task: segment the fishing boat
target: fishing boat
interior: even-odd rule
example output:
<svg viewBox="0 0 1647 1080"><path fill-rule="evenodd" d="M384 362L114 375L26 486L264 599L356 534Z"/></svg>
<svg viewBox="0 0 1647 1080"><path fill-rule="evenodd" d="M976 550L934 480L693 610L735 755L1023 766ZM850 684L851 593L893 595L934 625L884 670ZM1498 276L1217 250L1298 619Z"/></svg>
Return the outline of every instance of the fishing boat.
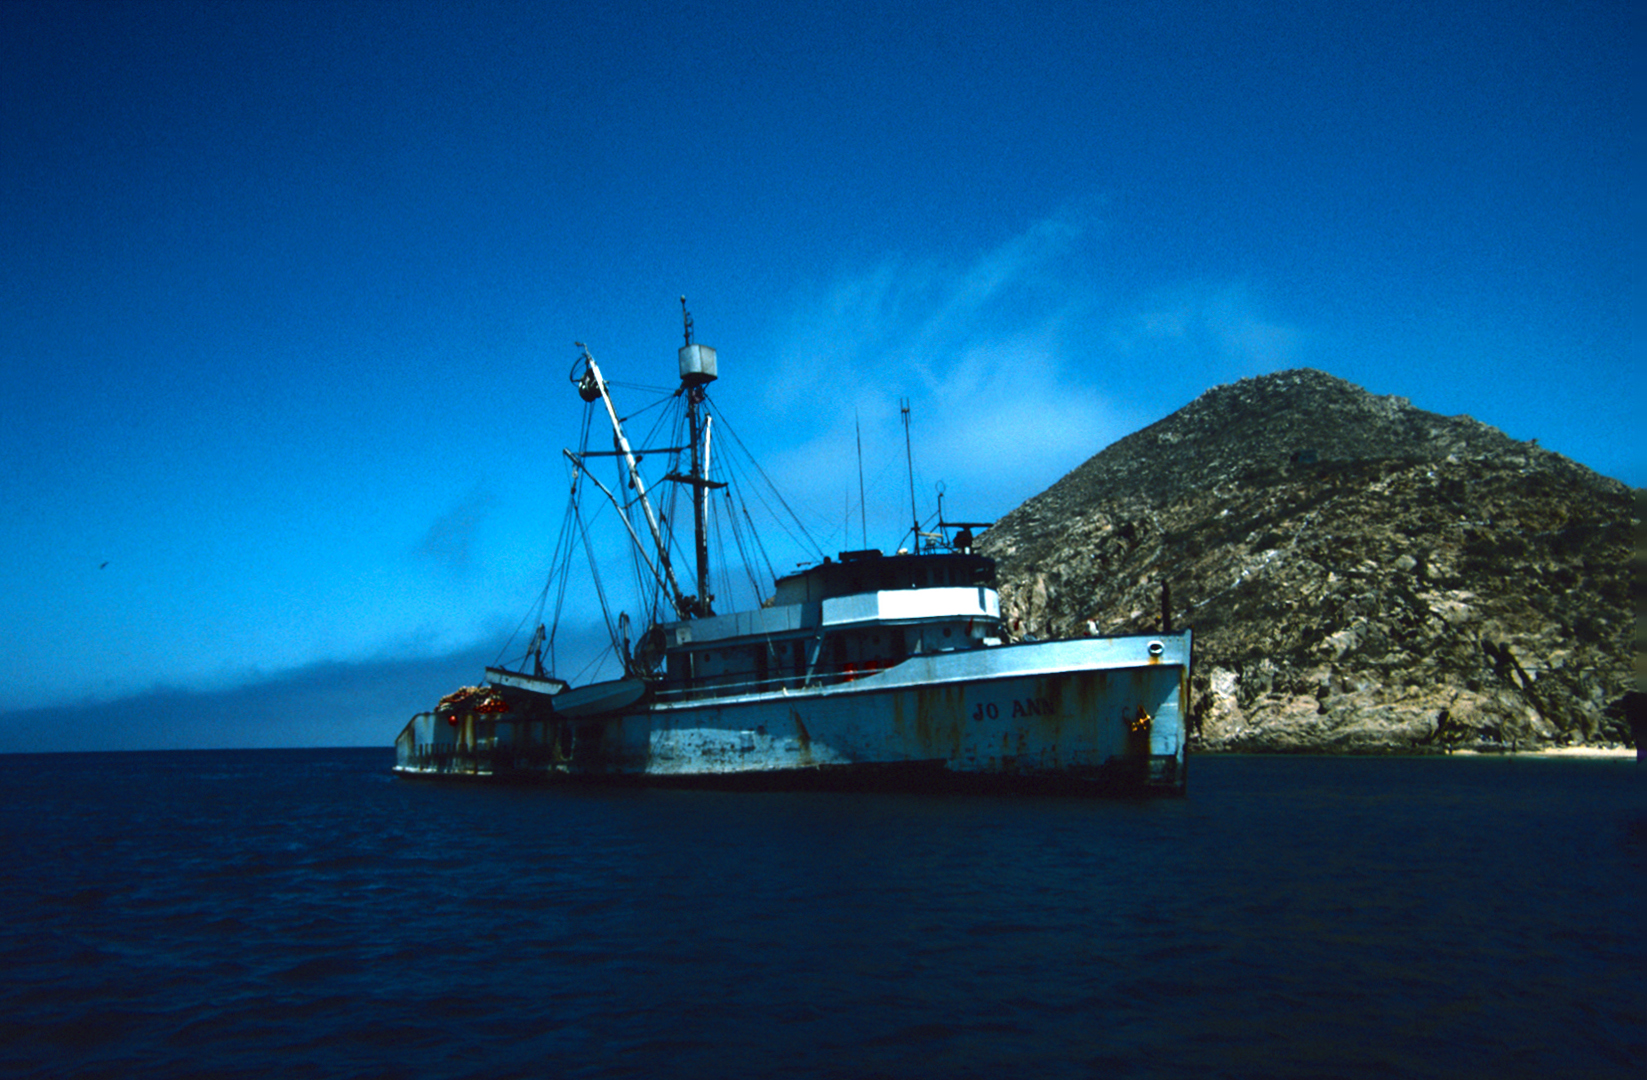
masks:
<svg viewBox="0 0 1647 1080"><path fill-rule="evenodd" d="M923 529L919 516L891 555L872 548L836 552L786 574L752 578L762 592L740 610L718 611L709 547L712 493L728 494L730 470L710 468L714 435L723 429L707 391L718 375L716 350L695 343L683 300L685 344L678 351L679 387L665 395L681 416L653 428L669 446L633 446L600 365L583 345L570 377L587 407L580 449L563 451L572 474L570 503L547 596L564 597L574 549L587 543L587 504L616 512L641 594L645 629L632 636L629 615L606 612L614 676L577 684L555 674L560 604L516 660L486 668L482 682L455 692L409 721L396 739L396 772L404 777L769 787L898 788L948 787L1182 793L1185 780L1185 718L1191 657L1191 631L1046 641L1017 640L1001 617L995 563L971 546L978 523L944 523L940 501L936 529ZM680 585L684 543L641 468L644 459L667 462L659 482L690 498L695 592ZM592 470L604 457L617 460L617 483L603 484ZM589 448L602 442L609 427L613 450Z"/></svg>

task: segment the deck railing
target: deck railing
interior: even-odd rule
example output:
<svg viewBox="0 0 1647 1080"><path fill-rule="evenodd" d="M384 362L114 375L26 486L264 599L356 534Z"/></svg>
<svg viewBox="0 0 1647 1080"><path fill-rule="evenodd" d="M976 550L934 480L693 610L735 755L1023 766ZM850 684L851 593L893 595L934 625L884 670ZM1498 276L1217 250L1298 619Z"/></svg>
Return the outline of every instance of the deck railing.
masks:
<svg viewBox="0 0 1647 1080"><path fill-rule="evenodd" d="M814 689L845 684L899 666L906 658L886 658L814 672L810 677L792 674L774 678L758 679L741 679L736 676L712 676L683 685L657 684L652 694L654 701L665 702L743 696L785 690Z"/></svg>

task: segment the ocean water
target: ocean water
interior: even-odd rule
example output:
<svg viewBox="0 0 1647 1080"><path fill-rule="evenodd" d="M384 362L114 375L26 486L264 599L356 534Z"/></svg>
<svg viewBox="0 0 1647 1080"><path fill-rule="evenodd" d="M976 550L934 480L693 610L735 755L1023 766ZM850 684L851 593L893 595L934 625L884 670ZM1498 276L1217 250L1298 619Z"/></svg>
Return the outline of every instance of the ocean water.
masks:
<svg viewBox="0 0 1647 1080"><path fill-rule="evenodd" d="M1647 766L1616 760L1194 758L1186 798L1137 802L1013 797L496 788L395 780L388 749L0 756L0 1075L11 1077L624 1077L1639 1076L1647 1057Z"/></svg>

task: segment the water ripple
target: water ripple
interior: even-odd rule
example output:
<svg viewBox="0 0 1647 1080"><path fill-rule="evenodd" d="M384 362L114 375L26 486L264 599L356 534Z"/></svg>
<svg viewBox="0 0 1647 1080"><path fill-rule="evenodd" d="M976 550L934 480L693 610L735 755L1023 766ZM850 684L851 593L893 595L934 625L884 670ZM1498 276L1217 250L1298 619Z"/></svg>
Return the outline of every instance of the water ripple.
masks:
<svg viewBox="0 0 1647 1080"><path fill-rule="evenodd" d="M0 757L0 819L15 871L0 889L0 1072L20 1076L567 1076L1281 1076L1634 1075L1643 1058L1647 955L1635 907L1647 877L1647 775L1631 763L1230 758L1196 760L1188 799L1140 803L1052 799L477 788L386 782L387 754L373 750Z"/></svg>

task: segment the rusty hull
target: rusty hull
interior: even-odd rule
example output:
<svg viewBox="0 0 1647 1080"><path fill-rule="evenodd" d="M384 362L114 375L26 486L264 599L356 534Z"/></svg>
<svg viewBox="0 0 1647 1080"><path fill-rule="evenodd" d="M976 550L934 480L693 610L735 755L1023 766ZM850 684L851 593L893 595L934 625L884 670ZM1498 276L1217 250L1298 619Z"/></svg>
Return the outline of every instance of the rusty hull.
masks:
<svg viewBox="0 0 1647 1080"><path fill-rule="evenodd" d="M451 722L426 713L413 718L397 742L397 773L409 776L482 776L503 779L582 779L670 784L772 787L840 787L991 786L1182 792L1184 781L1184 717L1191 642L1188 630L1177 634L1033 643L913 657L898 666L834 686L698 700L642 703L620 714L573 720L496 714L468 715Z"/></svg>

